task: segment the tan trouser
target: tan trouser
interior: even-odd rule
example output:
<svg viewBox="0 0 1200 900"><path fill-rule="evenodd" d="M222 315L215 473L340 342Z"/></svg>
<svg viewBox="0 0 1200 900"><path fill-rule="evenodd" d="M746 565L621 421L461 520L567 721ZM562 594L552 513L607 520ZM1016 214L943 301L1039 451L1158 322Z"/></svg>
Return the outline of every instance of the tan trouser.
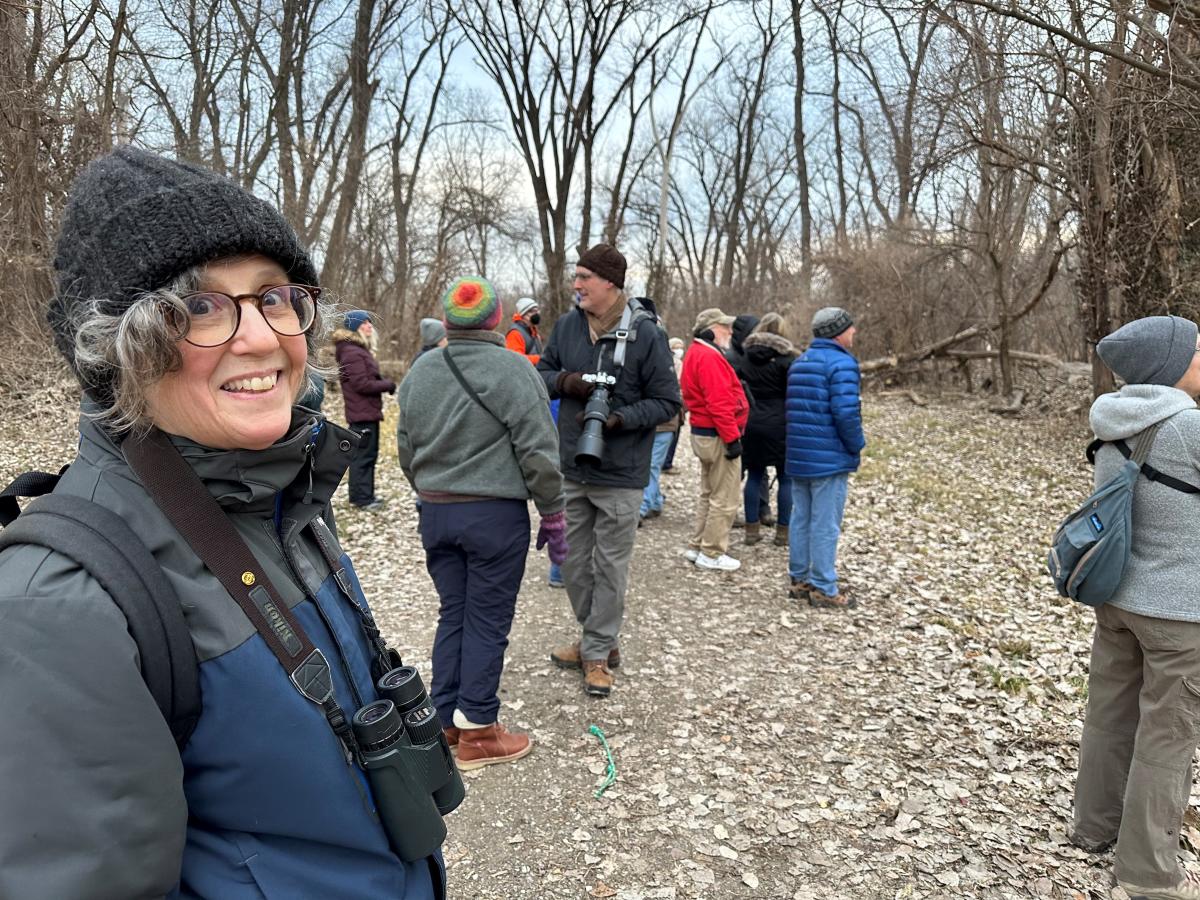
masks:
<svg viewBox="0 0 1200 900"><path fill-rule="evenodd" d="M699 436L692 434L691 447L701 463L701 492L697 508L696 524L689 546L710 557L723 555L728 547L729 535L740 498L740 463L738 459L725 459L725 443L715 436Z"/></svg>
<svg viewBox="0 0 1200 900"><path fill-rule="evenodd" d="M1080 747L1074 818L1075 836L1089 843L1100 844L1116 839L1114 874L1122 881L1146 888L1169 887L1181 879L1177 858L1179 830L1190 792L1192 759L1200 734L1200 624L1145 617L1107 605L1099 608L1091 658L1087 712Z"/></svg>

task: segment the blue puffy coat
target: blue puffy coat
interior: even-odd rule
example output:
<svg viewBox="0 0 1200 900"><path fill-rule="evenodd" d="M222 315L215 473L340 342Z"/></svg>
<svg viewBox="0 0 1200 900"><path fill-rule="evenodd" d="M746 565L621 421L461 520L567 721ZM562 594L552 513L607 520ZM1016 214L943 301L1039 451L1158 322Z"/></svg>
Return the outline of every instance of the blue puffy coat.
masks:
<svg viewBox="0 0 1200 900"><path fill-rule="evenodd" d="M861 415L859 363L850 352L831 339L815 338L809 347L789 368L786 398L786 474L791 477L813 479L854 471L859 467L861 451L865 445Z"/></svg>

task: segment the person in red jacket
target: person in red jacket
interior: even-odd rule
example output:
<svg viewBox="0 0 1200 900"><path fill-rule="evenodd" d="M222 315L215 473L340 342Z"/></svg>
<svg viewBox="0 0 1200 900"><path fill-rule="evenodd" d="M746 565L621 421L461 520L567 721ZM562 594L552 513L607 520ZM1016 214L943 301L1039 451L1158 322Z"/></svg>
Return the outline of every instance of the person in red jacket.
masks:
<svg viewBox="0 0 1200 900"><path fill-rule="evenodd" d="M693 328L694 340L686 352L680 381L684 405L690 415L692 448L701 463L701 490L695 528L685 555L700 568L735 572L741 562L727 555L726 551L740 493L740 474L741 438L748 420L749 404L738 375L722 351L730 347L734 317L726 315L717 307L700 311Z"/></svg>
<svg viewBox="0 0 1200 900"><path fill-rule="evenodd" d="M374 493L374 474L379 445L379 427L383 418L382 394L396 392L396 383L382 376L378 364L370 348L370 339L374 329L366 310L353 310L345 314L342 328L336 329L332 335L339 371L347 424L361 439L349 466L349 501L356 507L371 510L379 509L384 503Z"/></svg>
<svg viewBox="0 0 1200 900"><path fill-rule="evenodd" d="M512 318L512 324L505 337L505 344L507 348L527 357L534 366L538 364L543 347L538 328L541 318L538 306L534 298L522 297L516 302L516 310Z"/></svg>

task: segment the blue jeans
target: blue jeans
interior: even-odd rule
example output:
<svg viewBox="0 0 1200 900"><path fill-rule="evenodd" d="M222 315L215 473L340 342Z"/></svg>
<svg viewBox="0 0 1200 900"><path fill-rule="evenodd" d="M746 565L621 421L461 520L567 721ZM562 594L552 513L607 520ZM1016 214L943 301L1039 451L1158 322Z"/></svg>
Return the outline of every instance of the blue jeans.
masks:
<svg viewBox="0 0 1200 900"><path fill-rule="evenodd" d="M745 522L753 524L760 520L760 512L764 496L769 510L769 482L766 469L756 469L748 468L746 481L743 489ZM777 467L778 512L777 525L789 526L792 507L792 480L784 475L780 475Z"/></svg>
<svg viewBox="0 0 1200 900"><path fill-rule="evenodd" d="M849 473L842 473L832 476L814 479L793 478L791 497L793 503L789 531L789 573L792 579L808 583L827 596L835 596L838 592L836 565L836 555L848 485Z"/></svg>
<svg viewBox="0 0 1200 900"><path fill-rule="evenodd" d="M643 492L643 496L638 514L644 516L651 510L662 511L664 503L664 499L660 486L662 468L673 439L674 433L670 432L656 432L652 448L649 482Z"/></svg>
<svg viewBox="0 0 1200 900"><path fill-rule="evenodd" d="M548 583L561 586L564 584L561 566L552 562L549 564Z"/></svg>

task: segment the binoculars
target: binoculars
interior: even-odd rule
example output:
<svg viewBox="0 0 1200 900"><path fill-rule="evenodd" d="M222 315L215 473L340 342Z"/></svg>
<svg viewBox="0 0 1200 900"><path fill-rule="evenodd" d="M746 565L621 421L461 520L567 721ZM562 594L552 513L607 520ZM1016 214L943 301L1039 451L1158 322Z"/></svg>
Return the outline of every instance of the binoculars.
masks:
<svg viewBox="0 0 1200 900"><path fill-rule="evenodd" d="M584 409L582 432L578 441L574 459L576 464L586 462L596 465L600 464L604 446L603 427L611 412L610 400L612 387L617 382L615 377L602 372L582 375L584 381L594 384L595 388L589 397Z"/></svg>
<svg viewBox="0 0 1200 900"><path fill-rule="evenodd" d="M395 854L408 863L431 855L444 841L448 832L441 818L459 806L466 792L443 732L441 722L414 667L402 666L385 673L376 684L383 699L365 705L353 716L352 725L375 801L376 808Z"/></svg>

